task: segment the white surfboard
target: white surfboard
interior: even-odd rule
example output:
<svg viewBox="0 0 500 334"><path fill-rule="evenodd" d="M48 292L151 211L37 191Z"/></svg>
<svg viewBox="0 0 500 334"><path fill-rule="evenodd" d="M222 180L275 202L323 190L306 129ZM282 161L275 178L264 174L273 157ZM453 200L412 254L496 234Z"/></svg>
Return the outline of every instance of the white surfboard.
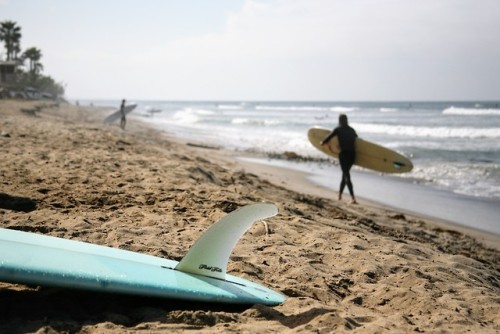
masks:
<svg viewBox="0 0 500 334"><path fill-rule="evenodd" d="M259 203L243 207L226 216L207 230L192 247L180 262L124 250L77 241L6 229L0 229L0 281L18 283L140 295L197 301L243 304L254 304L277 305L286 300L285 296L262 285L226 273L227 264L231 253L238 240L253 222L276 215L278 209L274 204Z"/></svg>
<svg viewBox="0 0 500 334"><path fill-rule="evenodd" d="M104 119L104 123L112 123L120 119L121 119L121 113L120 109L118 109ZM126 105L124 108L125 115L133 111L137 106L137 104L132 104L130 105Z"/></svg>

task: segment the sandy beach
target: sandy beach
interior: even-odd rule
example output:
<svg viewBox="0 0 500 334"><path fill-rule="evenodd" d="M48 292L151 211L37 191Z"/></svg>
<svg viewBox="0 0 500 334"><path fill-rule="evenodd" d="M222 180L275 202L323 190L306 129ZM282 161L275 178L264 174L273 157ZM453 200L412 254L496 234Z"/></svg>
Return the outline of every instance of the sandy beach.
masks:
<svg viewBox="0 0 500 334"><path fill-rule="evenodd" d="M167 300L0 283L0 333L148 333L197 331L204 333L242 332L247 333L329 333L333 332L380 333L387 332L500 333L500 236L451 225L435 219L408 214L361 199L358 205L335 201L335 192L310 184L301 173L242 161L232 152L190 145L130 119L124 132L118 125L102 125L102 119L111 111L61 104L0 100L0 227L89 242L177 260L181 259L192 244L209 226L236 208L256 202L269 202L278 205L279 214L267 221L270 230L267 234L262 224L254 224L234 249L228 269L230 274L243 277L277 290L288 296L287 302L275 307L256 305L241 307L190 303Z"/></svg>

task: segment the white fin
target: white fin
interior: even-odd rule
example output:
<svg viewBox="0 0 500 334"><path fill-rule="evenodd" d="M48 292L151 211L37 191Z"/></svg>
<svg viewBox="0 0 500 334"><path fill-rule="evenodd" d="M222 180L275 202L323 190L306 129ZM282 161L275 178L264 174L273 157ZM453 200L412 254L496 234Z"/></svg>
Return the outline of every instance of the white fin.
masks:
<svg viewBox="0 0 500 334"><path fill-rule="evenodd" d="M190 249L187 254L178 264L175 269L181 271L221 279L225 279L228 261L233 249L236 245L239 239L254 222L270 217L274 216L278 213L278 209L274 204L262 203L247 205L232 212L210 227L194 244Z"/></svg>

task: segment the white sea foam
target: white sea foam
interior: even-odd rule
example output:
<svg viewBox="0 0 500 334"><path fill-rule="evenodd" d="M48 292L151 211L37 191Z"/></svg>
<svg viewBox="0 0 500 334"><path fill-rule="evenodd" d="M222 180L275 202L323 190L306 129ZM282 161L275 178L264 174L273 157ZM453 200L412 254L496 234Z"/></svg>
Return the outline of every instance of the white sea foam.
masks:
<svg viewBox="0 0 500 334"><path fill-rule="evenodd" d="M225 104L222 104L217 106L217 108L221 110L243 110L243 105L239 104L240 105Z"/></svg>
<svg viewBox="0 0 500 334"><path fill-rule="evenodd" d="M314 106L276 106L258 105L260 106L255 106L255 110L266 111L327 111L332 110L328 107Z"/></svg>
<svg viewBox="0 0 500 334"><path fill-rule="evenodd" d="M202 118L204 116L206 116L214 114L214 112L210 110L201 109L193 108L185 108L177 111L173 114L172 119L179 123L190 124L199 122Z"/></svg>
<svg viewBox="0 0 500 334"><path fill-rule="evenodd" d="M399 110L396 108L380 108L380 112L388 113L391 112L396 112Z"/></svg>
<svg viewBox="0 0 500 334"><path fill-rule="evenodd" d="M330 108L330 111L342 113L345 113L355 111L360 109L358 108L352 107L348 107L337 106Z"/></svg>
<svg viewBox="0 0 500 334"><path fill-rule="evenodd" d="M231 122L232 124L243 125L252 125L263 126L276 125L281 123L283 123L277 120L260 119L240 118L233 118Z"/></svg>
<svg viewBox="0 0 500 334"><path fill-rule="evenodd" d="M443 114L448 115L455 115L476 116L480 116L489 115L500 116L500 109L481 109L463 108L459 108L451 107L442 111Z"/></svg>
<svg viewBox="0 0 500 334"><path fill-rule="evenodd" d="M498 165L490 164L473 164L444 162L439 164L425 165L417 165L413 172L408 177L424 180L427 182L435 184L446 189L452 189L456 193L472 196L481 196L493 198L500 198L500 185L497 178L487 176L493 171L498 170Z"/></svg>
<svg viewBox="0 0 500 334"><path fill-rule="evenodd" d="M175 113L172 118L176 121L180 123L188 124L191 123L195 123L199 121L199 117L197 115L184 112L185 111L181 111L176 113Z"/></svg>
<svg viewBox="0 0 500 334"><path fill-rule="evenodd" d="M416 137L448 138L500 138L500 128L466 128L460 127L456 128L452 127L425 127L413 126L391 125L367 124L358 123L360 124L353 124L353 127L360 133L370 133L392 135L398 135Z"/></svg>

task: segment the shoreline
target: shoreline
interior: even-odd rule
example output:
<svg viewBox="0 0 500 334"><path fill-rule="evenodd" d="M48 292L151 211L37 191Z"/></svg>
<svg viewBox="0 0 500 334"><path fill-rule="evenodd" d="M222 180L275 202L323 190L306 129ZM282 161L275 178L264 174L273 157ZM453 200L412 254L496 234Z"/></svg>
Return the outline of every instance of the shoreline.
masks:
<svg viewBox="0 0 500 334"><path fill-rule="evenodd" d="M414 215L441 220L455 225L478 230L500 236L500 230L495 222L500 213L499 201L483 198L471 197L420 184L413 183L406 179L375 174L372 172L358 169L352 171L357 196L380 206L403 211ZM329 164L319 167L306 163L283 160L254 157L250 156L241 158L244 163L259 164L285 169L290 169L305 174L306 180L312 185L316 185L329 190L334 194L338 194L335 188L341 177L341 171L337 165ZM477 220L486 220L491 223L482 223ZM468 219L475 223L470 225ZM470 217L472 212L475 217ZM380 190L382 184L384 190ZM348 192L343 194L348 196Z"/></svg>
<svg viewBox="0 0 500 334"><path fill-rule="evenodd" d="M500 236L500 226L497 222L497 218L500 214L500 200L466 195L453 192L449 189L443 188L420 181L394 177L390 175L378 175L373 172L354 167L352 171L355 187L356 197L363 198L379 205L432 219L433 218L463 227L468 227ZM293 169L307 174L310 182L336 190L340 179L340 171L331 164L318 165L314 163L304 162L297 162L292 159L280 159L290 152L275 152L275 158L263 152L253 152L225 147L226 145L218 146L205 141L203 135L196 137L196 132L185 138L181 131L180 138L173 138L184 143L194 142L192 144L201 148L217 148L222 151L230 151L229 155L240 155L245 159L255 159L258 163L267 165L271 164L286 169ZM144 123L161 132L171 130L159 128L147 121ZM137 122L143 121L140 117L136 117Z"/></svg>
<svg viewBox="0 0 500 334"><path fill-rule="evenodd" d="M254 153L243 151L237 151L220 147L204 144L192 139L179 138L171 135L165 130L161 130L147 123L142 123L140 118L135 118L136 121L141 123L146 127L158 132L170 140L177 143L190 146L200 154L210 159L216 156L234 168L239 168L262 177L272 183L286 188L292 191L320 197L331 200L335 204L339 204L344 208L354 209L360 207L349 205L346 199L350 198L346 188L343 201L338 203L336 187L341 174L339 166L330 164L328 166L332 181L331 186L326 186L320 176L311 169L297 168L292 165L296 162L267 157L260 153ZM448 218L450 214L441 215L435 213L440 209L435 208L429 213L424 212L422 204L416 209L409 206L403 206L375 199L372 192L368 196L356 195L359 205L378 210L391 211L408 215L416 219L423 219L429 224L440 228L444 228L467 234L483 242L486 246L500 251L500 233L472 226L464 222L458 222ZM421 185L414 185L405 180L393 179L389 181L400 183L406 183L411 187L416 186L424 189L418 192L423 196L427 196L426 202L435 200L440 204L445 204L461 211L451 216L457 218L464 212L467 219L471 213L464 211L460 204L478 201L483 204L484 200L457 194L447 191ZM363 174L365 180L369 179L372 189L374 184L380 185L383 180L379 177L371 175L369 171L354 170L353 174ZM487 218L493 217L492 222L496 219L495 212L488 212ZM466 198L458 204L453 203L453 198ZM357 214L361 214L361 210L354 210ZM355 191L360 186L357 181Z"/></svg>
<svg viewBox="0 0 500 334"><path fill-rule="evenodd" d="M329 199L335 203L339 203L336 199L338 192L331 188L322 185L310 179L315 175L306 171L299 170L292 167L278 166L272 163L266 163L265 158L257 158L246 155L242 158L238 159L239 163L248 171L267 178L273 183L282 185L290 190ZM355 209L365 206L375 209L380 209L400 213L425 220L430 224L443 228L451 229L463 233L468 234L481 241L489 247L500 250L500 235L496 233L492 233L488 231L470 226L459 224L455 222L412 210L407 209L382 203L376 200L366 198L362 196L357 196L358 205L349 205L346 199L343 199L342 204L347 206L355 211L360 211ZM348 198L348 194L345 193L343 197Z"/></svg>
<svg viewBox="0 0 500 334"><path fill-rule="evenodd" d="M108 295L0 282L0 332L102 333L187 331L198 330L205 333L246 332L251 333L282 332L323 332L355 330L359 333L428 331L453 332L495 332L500 330L498 295L500 291L500 253L469 231L462 231L433 219L405 213L361 199L361 206L332 200L334 192L311 183L304 173L242 163L238 158L242 153L194 147L164 132L155 130L130 118L124 132L116 125L103 125L102 120L110 110L63 105L48 107L32 115L20 111L38 102L0 101L0 130L9 135L0 137L0 174L3 178L0 201L0 227L26 231L93 243L171 259L180 259L203 231L237 207L256 202L269 202L278 205L279 215L267 220L269 231L255 223L239 241L231 256L227 273L249 279L285 294L289 298L281 305L272 308L254 304L236 311L232 306L213 306L128 296Z"/></svg>

